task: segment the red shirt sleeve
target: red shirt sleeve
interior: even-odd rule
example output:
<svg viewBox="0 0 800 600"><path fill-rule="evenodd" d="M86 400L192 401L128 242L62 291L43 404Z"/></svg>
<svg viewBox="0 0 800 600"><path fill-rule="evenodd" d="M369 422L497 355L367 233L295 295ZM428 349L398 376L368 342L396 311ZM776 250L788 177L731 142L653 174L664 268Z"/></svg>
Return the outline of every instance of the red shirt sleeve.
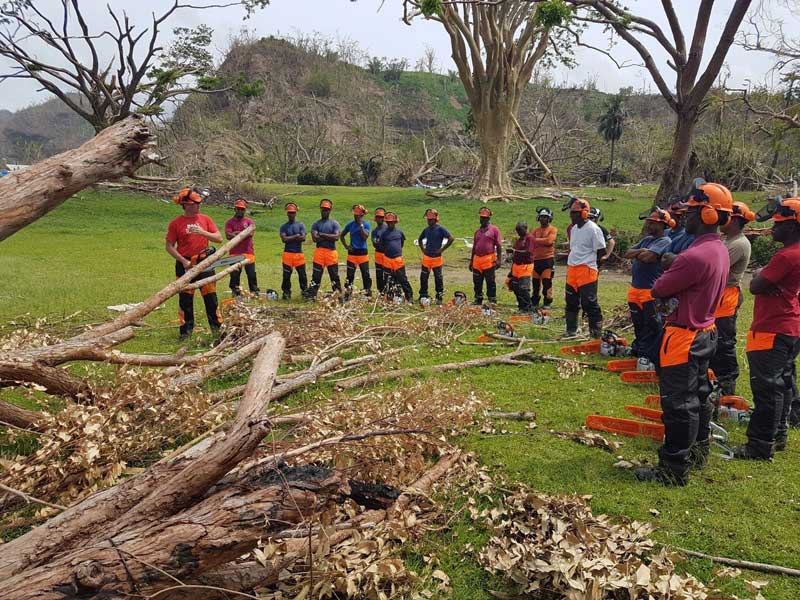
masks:
<svg viewBox="0 0 800 600"><path fill-rule="evenodd" d="M536 245L536 241L535 237L531 234L528 234L526 237L527 242L525 250L532 254L534 251Z"/></svg>
<svg viewBox="0 0 800 600"><path fill-rule="evenodd" d="M499 228L495 227L495 244L497 248L501 248L502 244L502 237Z"/></svg>
<svg viewBox="0 0 800 600"><path fill-rule="evenodd" d="M166 241L172 244L176 243L178 239L179 235L178 229L176 220L169 223L169 224L166 236Z"/></svg>
<svg viewBox="0 0 800 600"><path fill-rule="evenodd" d="M766 266L761 270L760 275L777 286L792 269L791 261L787 260L785 256L781 253L776 253L770 260Z"/></svg>

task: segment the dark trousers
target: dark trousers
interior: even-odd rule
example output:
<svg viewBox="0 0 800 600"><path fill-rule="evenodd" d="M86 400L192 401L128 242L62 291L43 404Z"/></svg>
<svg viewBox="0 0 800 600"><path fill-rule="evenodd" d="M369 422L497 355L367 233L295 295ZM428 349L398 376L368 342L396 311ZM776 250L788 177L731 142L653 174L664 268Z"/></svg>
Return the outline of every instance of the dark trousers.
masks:
<svg viewBox="0 0 800 600"><path fill-rule="evenodd" d="M578 321L579 309L582 309L589 319L590 330L595 334L602 326L602 313L597 296L598 282L595 281L581 286L577 289L567 283L566 288L565 300L566 308L565 312L566 328L567 332L576 332L578 327Z"/></svg>
<svg viewBox="0 0 800 600"><path fill-rule="evenodd" d="M664 331L660 347L658 371L663 423L665 427L665 442L659 450L659 465L679 478L686 478L690 467L690 453L693 446L709 447L710 439L710 423L714 406L710 399L711 385L708 375L709 360L714 353L717 341L717 331L692 331L668 325Z"/></svg>
<svg viewBox="0 0 800 600"><path fill-rule="evenodd" d="M385 286L386 270L383 266L376 263L375 267L376 281L376 287L378 292L381 293L384 291Z"/></svg>
<svg viewBox="0 0 800 600"><path fill-rule="evenodd" d="M535 275L532 279L532 291L531 295L532 307L538 307L541 299L543 297L543 304L546 308L551 305L553 301L553 294L552 287L555 263L554 259L540 259L534 261L534 271Z"/></svg>
<svg viewBox="0 0 800 600"><path fill-rule="evenodd" d="M257 295L259 292L257 281L256 267L254 263L246 264L244 268L247 278L249 291L252 293ZM231 273L230 280L230 288L235 296L241 295L240 281L241 277L241 270L236 270Z"/></svg>
<svg viewBox="0 0 800 600"><path fill-rule="evenodd" d="M310 297L316 297L320 287L325 267L315 262L312 265L312 281L311 286L307 288L306 295ZM338 264L327 266L327 271L330 279L333 291L341 291L341 283L339 275Z"/></svg>
<svg viewBox="0 0 800 600"><path fill-rule="evenodd" d="M659 344L661 340L662 323L655 308L655 304L652 300L641 304L633 302L628 302L635 338L631 346L632 355L648 358L655 363L659 350Z"/></svg>
<svg viewBox="0 0 800 600"><path fill-rule="evenodd" d="M473 277L474 299L475 304L481 304L483 301L483 283L486 282L486 293L489 302L496 302L497 298L496 283L495 279L496 271L496 267L481 271L473 268Z"/></svg>
<svg viewBox="0 0 800 600"><path fill-rule="evenodd" d="M372 282L369 266L369 262L364 262L358 265L357 265L349 261L346 264L346 287L351 288L355 279L355 274L357 269L360 270L363 288L368 294L371 292ZM364 255L366 255L367 251L363 250ZM356 251L350 254L356 255Z"/></svg>
<svg viewBox="0 0 800 600"><path fill-rule="evenodd" d="M396 286L400 287L405 298L409 302L413 300L413 291L406 274L405 266L395 270L386 269L385 287L384 288L385 292L393 294L396 290L392 289Z"/></svg>
<svg viewBox="0 0 800 600"><path fill-rule="evenodd" d="M284 263L282 265L282 288L283 296L286 300L291 297L291 276L293 269L297 272L300 290L302 294L305 294L308 286L307 281L307 276L305 264L300 265L294 268Z"/></svg>
<svg viewBox="0 0 800 600"><path fill-rule="evenodd" d="M517 300L518 308L519 312L531 312L532 308L531 293L531 277L527 276L523 277L515 277L511 276L511 288L515 295Z"/></svg>
<svg viewBox="0 0 800 600"><path fill-rule="evenodd" d="M747 429L748 445L754 452L763 457L771 457L774 453L774 444L777 436L785 437L788 430L788 419L796 384L796 374L795 361L800 351L800 338L781 334L776 334L771 349L753 350L746 352L750 371L750 383L755 406Z"/></svg>
<svg viewBox="0 0 800 600"><path fill-rule="evenodd" d="M429 277L432 270L433 273L437 300L442 300L444 292L443 271L443 267L433 267L432 269L422 265L420 275L420 287L419 294L420 298L429 297Z"/></svg>
<svg viewBox="0 0 800 600"><path fill-rule="evenodd" d="M194 310L194 290L179 292L179 307L180 335L186 335L191 333L195 325ZM200 288L209 325L214 332L221 327L221 318L216 290L216 283L211 283ZM176 277L180 278L185 274L186 270L182 264L176 261L175 268ZM195 282L213 276L214 270L201 273L191 281Z"/></svg>
<svg viewBox="0 0 800 600"><path fill-rule="evenodd" d="M710 367L713 371L724 395L734 395L736 388L736 384L739 374L739 368L736 350L737 320L738 312L743 300L741 292L739 295L739 300L734 314L729 316L717 317L715 321L718 332L718 342L715 354L710 362Z"/></svg>

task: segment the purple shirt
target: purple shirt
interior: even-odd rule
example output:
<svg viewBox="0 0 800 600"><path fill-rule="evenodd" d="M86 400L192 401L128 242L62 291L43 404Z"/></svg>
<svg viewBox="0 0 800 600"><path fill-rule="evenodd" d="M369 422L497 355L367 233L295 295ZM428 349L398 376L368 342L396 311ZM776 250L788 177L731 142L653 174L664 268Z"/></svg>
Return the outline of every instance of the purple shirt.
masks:
<svg viewBox="0 0 800 600"><path fill-rule="evenodd" d="M657 279L652 289L653 297L663 298L676 297L679 302L677 310L667 317L667 324L673 324L694 329L700 329L711 326L715 322L714 314L726 285L730 263L727 249L720 239L719 235L715 233L698 236L690 246L676 257L670 268Z"/></svg>
<svg viewBox="0 0 800 600"><path fill-rule="evenodd" d="M496 253L496 249L501 247L502 243L502 239L500 231L496 226L490 224L485 228L480 228L475 232L474 239L474 253L477 257Z"/></svg>
<svg viewBox="0 0 800 600"><path fill-rule="evenodd" d="M226 235L236 236L242 231L251 225L254 225L254 221L246 216L241 219L234 218L228 220L225 225L225 229ZM253 235L252 234L230 250L230 255L254 254L254 248Z"/></svg>

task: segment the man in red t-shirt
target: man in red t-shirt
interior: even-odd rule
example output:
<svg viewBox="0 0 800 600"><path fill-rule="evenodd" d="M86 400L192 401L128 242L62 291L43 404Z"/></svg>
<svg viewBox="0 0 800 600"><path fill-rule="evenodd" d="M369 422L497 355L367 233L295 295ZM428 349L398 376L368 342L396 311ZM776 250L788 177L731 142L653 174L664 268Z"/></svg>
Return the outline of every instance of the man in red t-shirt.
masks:
<svg viewBox="0 0 800 600"><path fill-rule="evenodd" d="M248 227L253 226L253 232L230 251L230 256L243 256L251 261L244 268L247 277L249 290L253 295L258 296L259 292L256 271L253 239L255 228L255 224L253 220L245 216L248 205L246 199L240 198L234 202L234 217L228 220L225 225L225 233L226 239L231 240ZM241 270L231 272L230 287L234 296L241 296L240 284Z"/></svg>
<svg viewBox="0 0 800 600"><path fill-rule="evenodd" d="M200 213L202 198L199 192L191 188L184 188L174 198L175 203L182 205L184 213L170 222L166 236L165 251L176 260L175 269L176 277L180 278L194 264L198 261L198 257L208 246L209 242L222 243L222 236L214 222L209 216ZM180 335L183 340L190 335L194 327L193 295L195 290L187 290L179 294ZM221 316L218 309L218 302L215 283L210 283L200 288L210 327L215 333L221 326ZM194 281L200 280L213 275L213 271L207 271L197 276Z"/></svg>
<svg viewBox="0 0 800 600"><path fill-rule="evenodd" d="M796 381L795 361L800 351L800 303L797 298L800 291L800 198L783 199L772 218L775 222L772 232L773 239L784 246L773 255L766 267L757 272L750 284L750 292L755 295L754 316L747 338L746 352L750 370L750 382L755 406L747 430L748 442L744 445L734 449L734 457L742 459L771 460L775 451L785 449L788 435L788 417Z"/></svg>

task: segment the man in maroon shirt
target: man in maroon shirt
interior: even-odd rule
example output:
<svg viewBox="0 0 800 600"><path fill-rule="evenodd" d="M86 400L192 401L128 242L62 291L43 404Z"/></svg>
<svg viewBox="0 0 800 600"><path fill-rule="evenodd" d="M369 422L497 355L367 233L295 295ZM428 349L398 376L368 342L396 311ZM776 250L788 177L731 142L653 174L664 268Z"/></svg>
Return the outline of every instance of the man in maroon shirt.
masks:
<svg viewBox="0 0 800 600"><path fill-rule="evenodd" d="M533 256L535 244L534 234L528 233L528 224L524 221L519 221L515 229L519 237L515 243L513 249L512 269L509 275L511 288L517 299L519 313L531 313L532 309L531 287L534 262Z"/></svg>
<svg viewBox="0 0 800 600"><path fill-rule="evenodd" d="M489 303L496 303L497 299L495 275L497 269L501 263L502 239L499 229L489 223L493 212L488 208L484 207L479 210L480 227L475 232L469 268L473 275L474 299L474 305L481 305L483 301L483 282L486 281L486 292Z"/></svg>
<svg viewBox="0 0 800 600"><path fill-rule="evenodd" d="M251 261L244 268L247 277L249 290L253 295L258 296L259 292L257 281L254 250L253 233L229 251L231 256L243 256ZM255 227L254 221L245 215L248 204L242 197L234 202L234 217L228 220L225 225L225 231L226 239L231 240L249 226ZM241 270L231 272L230 287L234 296L241 296L240 284Z"/></svg>
<svg viewBox="0 0 800 600"><path fill-rule="evenodd" d="M177 278L181 278L190 267L205 258L202 254L211 242L222 243L222 236L214 222L209 216L200 213L202 197L198 191L192 188L184 188L174 198L174 202L182 206L184 213L171 221L168 227L165 245L166 252L176 260L175 273ZM179 307L180 336L183 340L191 334L195 324L193 306L194 290L179 292ZM216 292L216 282L200 287L209 324L213 332L220 329L222 320L218 307L218 300ZM213 275L213 270L198 274L193 281L201 280Z"/></svg>
<svg viewBox="0 0 800 600"><path fill-rule="evenodd" d="M708 375L708 364L715 351L717 338L714 314L726 284L729 268L729 254L718 234L718 227L728 221L732 211L732 197L727 188L715 183L701 183L693 189L687 202L686 230L697 237L689 248L676 257L669 269L657 279L652 289L652 296L657 299L677 299L677 308L667 317L657 363L665 439L659 451L658 467L645 467L634 470L639 481L654 481L667 485L685 485L690 467L703 467L709 453L710 423L713 405L709 398L711 387Z"/></svg>
<svg viewBox="0 0 800 600"><path fill-rule="evenodd" d="M800 198L789 198L783 200L772 217L775 222L772 232L773 239L784 246L775 253L767 265L757 273L750 283L750 292L755 295L754 316L747 338L747 357L750 369L750 382L755 406L747 430L748 442L744 445L734 449L734 457L742 459L771 460L775 451L785 450L788 436L788 417L796 381L795 359L800 351L800 303L797 298L800 291Z"/></svg>

